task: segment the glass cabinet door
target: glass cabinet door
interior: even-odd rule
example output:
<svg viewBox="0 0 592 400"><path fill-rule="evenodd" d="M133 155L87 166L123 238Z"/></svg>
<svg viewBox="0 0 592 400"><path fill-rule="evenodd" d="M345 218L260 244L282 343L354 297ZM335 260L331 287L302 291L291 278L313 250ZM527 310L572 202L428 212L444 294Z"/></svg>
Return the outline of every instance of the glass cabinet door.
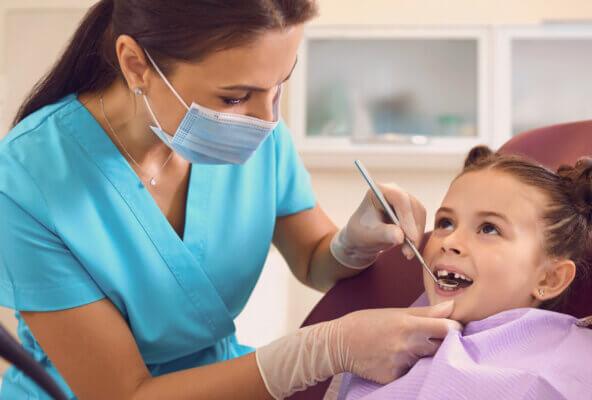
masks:
<svg viewBox="0 0 592 400"><path fill-rule="evenodd" d="M592 119L592 101L590 97L592 90L592 38L563 38L542 37L538 38L516 38L511 40L511 116L511 129L513 134L544 126L587 119Z"/></svg>
<svg viewBox="0 0 592 400"><path fill-rule="evenodd" d="M476 137L479 133L479 41L475 38L395 38L310 38L307 43L305 99L306 103L305 136L310 137L348 137L354 142L408 142L419 138L444 137Z"/></svg>

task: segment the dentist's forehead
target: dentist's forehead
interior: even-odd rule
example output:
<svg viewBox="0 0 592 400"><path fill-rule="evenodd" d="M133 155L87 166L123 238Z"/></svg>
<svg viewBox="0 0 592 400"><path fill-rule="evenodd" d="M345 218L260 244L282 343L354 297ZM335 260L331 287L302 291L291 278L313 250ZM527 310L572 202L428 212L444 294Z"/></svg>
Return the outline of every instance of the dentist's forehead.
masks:
<svg viewBox="0 0 592 400"><path fill-rule="evenodd" d="M264 34L248 46L237 47L213 53L197 64L186 64L195 75L206 77L217 87L249 86L268 89L276 86L287 79L296 65L298 45L302 34L302 27L298 26L279 31L271 31Z"/></svg>

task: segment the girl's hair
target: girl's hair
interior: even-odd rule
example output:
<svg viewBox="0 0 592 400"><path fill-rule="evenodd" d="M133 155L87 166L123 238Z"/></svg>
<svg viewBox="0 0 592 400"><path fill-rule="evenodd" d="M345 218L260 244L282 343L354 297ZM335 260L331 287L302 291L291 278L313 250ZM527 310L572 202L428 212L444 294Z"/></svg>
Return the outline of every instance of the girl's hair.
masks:
<svg viewBox="0 0 592 400"><path fill-rule="evenodd" d="M592 230L592 158L582 158L573 166L563 165L554 172L539 164L520 156L496 154L484 146L477 146L470 151L465 161L464 168L459 176L469 172L490 169L505 172L525 184L535 188L545 194L548 200L547 206L542 215L545 227L543 248L548 256L572 260L576 265L575 283L581 284L591 278L590 265ZM543 303L540 308L557 310L568 300L570 288L556 298Z"/></svg>
<svg viewBox="0 0 592 400"><path fill-rule="evenodd" d="M171 68L167 61L178 60L197 62L213 52L249 44L265 31L284 28L306 22L317 14L317 6L314 0L100 0L86 14L60 58L47 75L38 82L19 109L13 121L13 126L30 114L46 105L57 101L68 94L102 90L112 83L121 74L115 51L115 40L124 33L135 39L142 48L147 49L165 73Z"/></svg>

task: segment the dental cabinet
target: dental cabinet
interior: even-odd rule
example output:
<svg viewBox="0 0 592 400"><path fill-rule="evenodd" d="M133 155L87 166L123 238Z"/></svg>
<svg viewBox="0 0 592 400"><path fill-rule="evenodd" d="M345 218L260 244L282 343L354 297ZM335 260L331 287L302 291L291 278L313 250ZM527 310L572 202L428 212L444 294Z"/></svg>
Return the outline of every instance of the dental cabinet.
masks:
<svg viewBox="0 0 592 400"><path fill-rule="evenodd" d="M478 144L486 144L494 148L507 141L513 134L545 125L592 118L592 103L587 97L592 91L592 79L587 71L592 63L592 24L547 23L521 26L504 25L457 27L312 27L307 30L299 54L299 60L288 89L288 121L305 164L311 168L350 168L353 158L361 158L368 166L422 169L458 168L468 150Z"/></svg>

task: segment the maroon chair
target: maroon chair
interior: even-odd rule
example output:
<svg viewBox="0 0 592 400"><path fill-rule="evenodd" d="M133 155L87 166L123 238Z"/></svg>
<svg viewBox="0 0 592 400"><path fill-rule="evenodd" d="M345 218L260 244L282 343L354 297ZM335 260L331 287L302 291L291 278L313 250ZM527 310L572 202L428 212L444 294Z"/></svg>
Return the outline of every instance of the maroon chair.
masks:
<svg viewBox="0 0 592 400"><path fill-rule="evenodd" d="M392 307L406 307L412 304L423 291L422 268L416 260L408 261L402 255L398 246L384 253L373 266L353 278L344 280L335 285L316 305L304 322L303 326L337 318L350 312L362 309ZM550 168L555 169L562 164L572 164L579 158L586 155L592 155L592 120L542 128L516 135L498 150L505 154L519 154L533 159ZM574 295L569 303L560 311L579 317L592 315L592 281L574 288ZM330 381L325 381L304 391L295 394L289 399L300 400L322 399ZM429 234L424 235L424 244Z"/></svg>
<svg viewBox="0 0 592 400"><path fill-rule="evenodd" d="M66 396L62 391L59 386L39 362L32 357L12 336L0 323L0 356L12 364L30 378L46 392L49 396L55 400L67 400Z"/></svg>

